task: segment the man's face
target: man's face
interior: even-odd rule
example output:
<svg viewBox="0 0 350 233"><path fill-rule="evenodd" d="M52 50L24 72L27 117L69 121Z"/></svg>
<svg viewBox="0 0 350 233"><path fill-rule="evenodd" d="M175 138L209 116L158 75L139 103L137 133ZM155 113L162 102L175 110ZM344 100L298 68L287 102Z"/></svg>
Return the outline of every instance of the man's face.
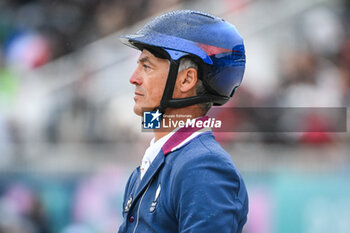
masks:
<svg viewBox="0 0 350 233"><path fill-rule="evenodd" d="M130 83L135 85L135 94L134 99L135 103L134 107L134 111L137 115L142 116L142 113L145 108L152 109L159 106L162 97L166 82L168 74L169 68L169 61L166 59L161 59L156 57L151 53L147 50L144 49L141 54L139 58L137 63L137 67L133 74L130 78Z"/></svg>

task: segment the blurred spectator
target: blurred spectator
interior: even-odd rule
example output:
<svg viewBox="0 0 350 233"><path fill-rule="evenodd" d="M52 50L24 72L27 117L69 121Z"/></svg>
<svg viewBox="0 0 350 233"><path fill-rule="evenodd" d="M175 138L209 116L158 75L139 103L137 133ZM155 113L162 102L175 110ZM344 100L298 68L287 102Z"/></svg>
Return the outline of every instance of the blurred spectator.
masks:
<svg viewBox="0 0 350 233"><path fill-rule="evenodd" d="M88 85L89 85L88 79L84 76L82 76L71 88L64 91L64 95L60 92L54 93L53 100L52 109L49 111L46 135L50 142L58 143L59 142L99 142L99 136L97 131L95 131L98 123L96 118L97 114L97 106L95 106L91 100L93 96L89 91Z"/></svg>
<svg viewBox="0 0 350 233"><path fill-rule="evenodd" d="M50 233L45 217L46 215L44 214L42 205L38 196L29 188L27 186L20 183L15 183L8 187L4 194L0 200L0 232L12 233Z"/></svg>
<svg viewBox="0 0 350 233"><path fill-rule="evenodd" d="M344 39L345 33L344 29L339 17L333 12L331 8L323 6L319 6L312 9L306 14L305 14L303 18L302 31L306 39L306 41L314 53L315 53L321 56L334 56L339 50L341 44Z"/></svg>
<svg viewBox="0 0 350 233"><path fill-rule="evenodd" d="M42 51L38 56L34 50L17 51L17 53L24 53L25 57L42 56L33 68L48 62L49 60L73 51L103 36L113 32L125 26L133 24L142 19L163 9L180 2L180 0L174 0L165 2L154 0L132 0L128 1L116 0L65 0L59 1L51 0L47 1L43 0L5 0L0 3L0 42L5 42L5 45L14 38L28 31L34 32L35 37L27 35L17 42L24 47L24 43L35 43L35 48L28 48ZM22 54L21 59L25 59ZM12 54L10 60L13 61Z"/></svg>
<svg viewBox="0 0 350 233"><path fill-rule="evenodd" d="M5 48L6 52L5 57L8 65L16 69L34 69L48 62L51 58L52 50L50 47L48 40L44 37L38 34L32 33L21 33L13 36Z"/></svg>
<svg viewBox="0 0 350 233"><path fill-rule="evenodd" d="M284 63L282 65L281 75L282 79L280 87L278 91L278 105L286 107L313 107L317 108L328 107L340 107L342 102L341 99L341 95L338 91L340 87L340 75L334 64L333 64L324 57L317 56L315 52L311 50L305 51L294 52L292 56L287 56ZM303 125L305 131L313 131L311 132L305 132L300 135L299 142L310 143L324 143L333 142L334 138L327 132L327 128L331 128L326 119L316 113L311 114L302 119L295 119L287 118L280 123L300 126Z"/></svg>

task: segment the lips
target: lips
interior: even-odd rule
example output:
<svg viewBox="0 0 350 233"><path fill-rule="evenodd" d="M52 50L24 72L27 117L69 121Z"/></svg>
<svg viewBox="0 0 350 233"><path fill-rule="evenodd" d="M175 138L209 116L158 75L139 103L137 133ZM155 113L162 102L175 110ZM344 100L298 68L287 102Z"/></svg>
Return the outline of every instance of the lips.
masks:
<svg viewBox="0 0 350 233"><path fill-rule="evenodd" d="M138 101L137 100L144 96L141 92L135 91L134 94L134 101Z"/></svg>

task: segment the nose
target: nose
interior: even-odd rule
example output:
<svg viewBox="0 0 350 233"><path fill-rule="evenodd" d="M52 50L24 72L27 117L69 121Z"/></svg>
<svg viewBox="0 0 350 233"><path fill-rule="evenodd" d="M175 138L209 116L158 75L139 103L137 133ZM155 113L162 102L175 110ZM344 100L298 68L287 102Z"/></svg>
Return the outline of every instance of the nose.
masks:
<svg viewBox="0 0 350 233"><path fill-rule="evenodd" d="M142 83L142 78L136 69L130 78L129 81L129 82L134 85L141 85Z"/></svg>

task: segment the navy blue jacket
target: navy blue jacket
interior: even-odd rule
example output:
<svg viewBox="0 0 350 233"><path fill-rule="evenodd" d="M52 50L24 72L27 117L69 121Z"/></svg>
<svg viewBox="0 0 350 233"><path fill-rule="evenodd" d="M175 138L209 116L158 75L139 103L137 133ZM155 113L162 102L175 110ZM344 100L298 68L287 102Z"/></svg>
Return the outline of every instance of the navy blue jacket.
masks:
<svg viewBox="0 0 350 233"><path fill-rule="evenodd" d="M240 233L247 219L248 207L248 198L245 185L230 156L216 141L211 132L201 134L186 144L174 151L164 146L160 151L141 180L139 166L131 175L126 186L123 205L123 221L118 233L130 233L134 232L145 233L174 233L178 232L185 233Z"/></svg>

